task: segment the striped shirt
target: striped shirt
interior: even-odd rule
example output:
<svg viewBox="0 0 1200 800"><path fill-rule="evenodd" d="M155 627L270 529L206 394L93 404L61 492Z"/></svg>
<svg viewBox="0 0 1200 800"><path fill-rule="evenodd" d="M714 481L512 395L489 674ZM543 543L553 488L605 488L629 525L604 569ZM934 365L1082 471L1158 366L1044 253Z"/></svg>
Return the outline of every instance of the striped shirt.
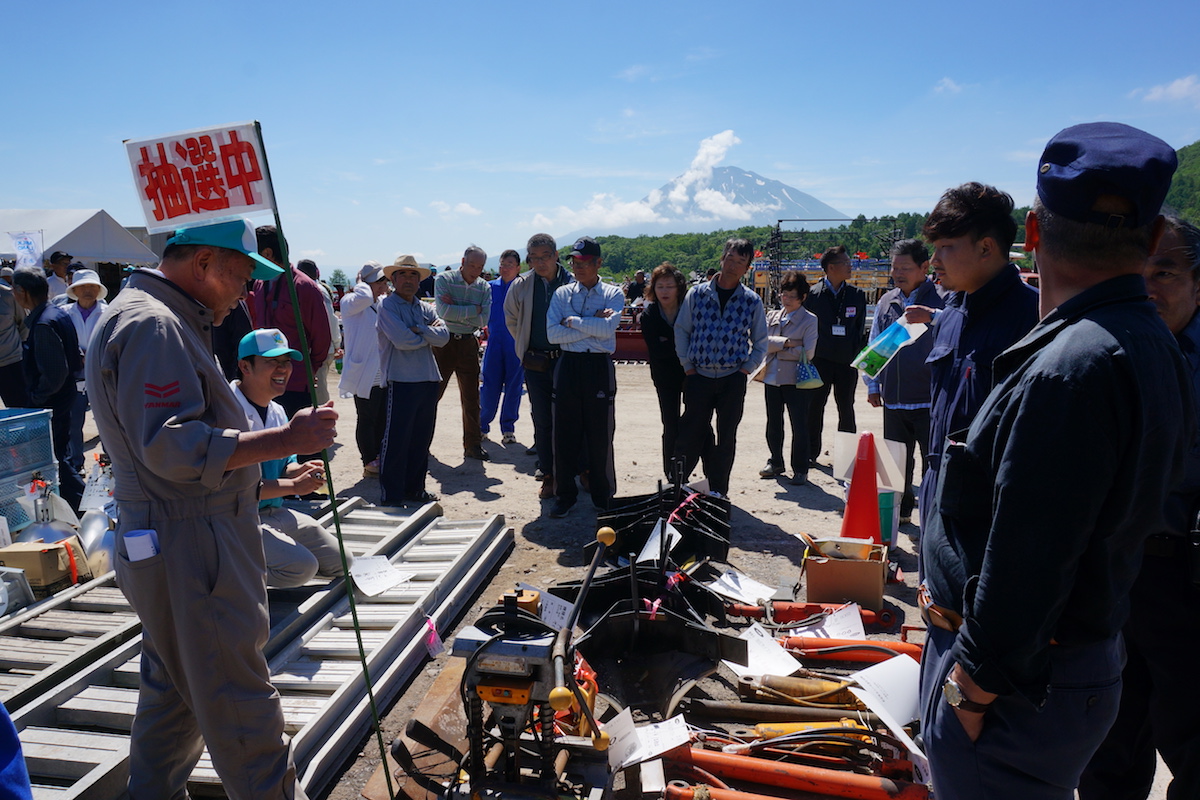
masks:
<svg viewBox="0 0 1200 800"><path fill-rule="evenodd" d="M434 292L436 310L439 317L444 321L449 332L459 334L471 334L488 324L492 295L490 284L479 277L469 286L464 280L459 269L440 273L435 279Z"/></svg>

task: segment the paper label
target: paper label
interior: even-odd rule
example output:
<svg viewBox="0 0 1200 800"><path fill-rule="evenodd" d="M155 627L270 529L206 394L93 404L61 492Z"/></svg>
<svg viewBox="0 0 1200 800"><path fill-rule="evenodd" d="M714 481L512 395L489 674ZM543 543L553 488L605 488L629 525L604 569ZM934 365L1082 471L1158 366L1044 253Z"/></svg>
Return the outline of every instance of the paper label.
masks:
<svg viewBox="0 0 1200 800"><path fill-rule="evenodd" d="M538 592L540 596L540 610L539 615L540 619L555 630L559 630L567 624L573 606L570 602L549 593L544 590L523 582L518 584L518 588L525 590Z"/></svg>
<svg viewBox="0 0 1200 800"><path fill-rule="evenodd" d="M667 541L666 551L668 555L682 538L682 534L672 525L660 518L656 523L649 538L636 559L637 563L648 562L656 562L660 555L662 547L662 540L664 524L666 529Z"/></svg>
<svg viewBox="0 0 1200 800"><path fill-rule="evenodd" d="M611 736L608 757L610 768L615 771L651 759L688 742L689 738L687 726L681 714L663 722L639 727L634 726L631 709L626 708L602 727Z"/></svg>
<svg viewBox="0 0 1200 800"><path fill-rule="evenodd" d="M924 754L903 729L904 725L918 718L919 712L919 690L920 668L918 663L908 655L900 655L850 675L859 684L850 691L882 720L895 737L901 741L910 752L918 781L923 781L928 774L928 761Z"/></svg>
<svg viewBox="0 0 1200 800"><path fill-rule="evenodd" d="M432 619L427 618L426 627L426 633L424 639L425 646L431 657L435 658L443 652L445 648L443 641L438 632L435 624Z"/></svg>
<svg viewBox="0 0 1200 800"><path fill-rule="evenodd" d="M748 664L744 666L725 659L721 662L739 677L765 674L783 676L791 675L803 666L800 662L783 648L759 623L755 622L738 637L748 642Z"/></svg>
<svg viewBox="0 0 1200 800"><path fill-rule="evenodd" d="M385 556L361 556L355 558L351 566L351 575L358 590L368 596L376 596L410 579L412 575L396 569Z"/></svg>
<svg viewBox="0 0 1200 800"><path fill-rule="evenodd" d="M798 627L789 632L789 635L799 635L823 638L848 639L863 640L867 638L863 627L860 609L856 603L848 603L836 609L819 622L806 626Z"/></svg>
<svg viewBox="0 0 1200 800"><path fill-rule="evenodd" d="M715 580L704 584L715 592L721 595L745 604L756 605L760 599L768 600L775 595L775 589L752 579L736 570L730 569L725 572Z"/></svg>

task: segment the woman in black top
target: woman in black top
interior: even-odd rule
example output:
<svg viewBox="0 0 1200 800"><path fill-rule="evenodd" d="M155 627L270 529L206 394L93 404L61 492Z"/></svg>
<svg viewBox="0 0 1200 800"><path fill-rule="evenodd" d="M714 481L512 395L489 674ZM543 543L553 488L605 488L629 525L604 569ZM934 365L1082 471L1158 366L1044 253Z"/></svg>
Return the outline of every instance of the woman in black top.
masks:
<svg viewBox="0 0 1200 800"><path fill-rule="evenodd" d="M663 469L666 476L671 477L670 467L678 431L685 374L675 350L674 323L687 289L686 282L682 272L667 261L654 268L645 291L646 306L640 317L641 331L648 348L651 376L657 393L663 427Z"/></svg>

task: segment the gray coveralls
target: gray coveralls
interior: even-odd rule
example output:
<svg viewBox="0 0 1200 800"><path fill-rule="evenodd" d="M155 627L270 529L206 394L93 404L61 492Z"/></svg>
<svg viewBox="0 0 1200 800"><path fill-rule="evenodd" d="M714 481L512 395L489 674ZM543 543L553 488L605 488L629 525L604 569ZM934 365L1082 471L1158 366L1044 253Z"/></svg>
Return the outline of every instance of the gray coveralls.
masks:
<svg viewBox="0 0 1200 800"><path fill-rule="evenodd" d="M186 797L186 781L206 744L230 799L305 798L297 782L278 693L273 688L262 649L269 635L264 559L257 510L258 466L225 470L247 418L214 359L212 348L213 313L156 273L138 270L109 307L90 349L86 368L96 422L105 449L112 458L119 515L117 582L144 624L139 703L132 734L129 794L133 800ZM161 553L135 562L129 561L122 537L129 531L150 528L157 532Z"/></svg>

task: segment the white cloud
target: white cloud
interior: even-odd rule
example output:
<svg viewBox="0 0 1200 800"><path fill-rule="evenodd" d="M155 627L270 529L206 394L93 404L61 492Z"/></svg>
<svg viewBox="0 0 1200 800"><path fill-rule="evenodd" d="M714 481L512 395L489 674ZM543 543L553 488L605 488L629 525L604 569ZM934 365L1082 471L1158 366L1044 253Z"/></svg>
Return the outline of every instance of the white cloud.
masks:
<svg viewBox="0 0 1200 800"><path fill-rule="evenodd" d="M633 82L649 75L649 69L646 65L636 64L628 67L617 74L616 78L629 82Z"/></svg>
<svg viewBox="0 0 1200 800"><path fill-rule="evenodd" d="M614 195L602 193L594 195L581 210L560 206L547 213L538 213L527 226L558 231L616 228L629 225L653 223L666 224L675 221L703 221L726 220L739 222L751 219L755 212L772 206L750 206L736 204L720 192L710 187L714 167L723 161L729 149L740 142L732 130L726 130L701 141L687 170L674 183L666 196L658 189L653 190L645 200L625 201Z"/></svg>
<svg viewBox="0 0 1200 800"><path fill-rule="evenodd" d="M483 212L473 207L468 203L464 202L460 202L452 206L450 203L440 200L436 200L429 203L429 206L435 210L444 220L450 220L465 216L480 216Z"/></svg>
<svg viewBox="0 0 1200 800"><path fill-rule="evenodd" d="M1148 102L1184 102L1191 103L1200 109L1200 76L1194 74L1175 80L1168 84L1155 86L1146 91L1144 99Z"/></svg>
<svg viewBox="0 0 1200 800"><path fill-rule="evenodd" d="M420 212L415 209L407 206L403 208L403 212L406 216L413 217L418 217L422 216Z"/></svg>
<svg viewBox="0 0 1200 800"><path fill-rule="evenodd" d="M963 87L948 77L944 77L934 86L934 93L956 94L961 92Z"/></svg>

